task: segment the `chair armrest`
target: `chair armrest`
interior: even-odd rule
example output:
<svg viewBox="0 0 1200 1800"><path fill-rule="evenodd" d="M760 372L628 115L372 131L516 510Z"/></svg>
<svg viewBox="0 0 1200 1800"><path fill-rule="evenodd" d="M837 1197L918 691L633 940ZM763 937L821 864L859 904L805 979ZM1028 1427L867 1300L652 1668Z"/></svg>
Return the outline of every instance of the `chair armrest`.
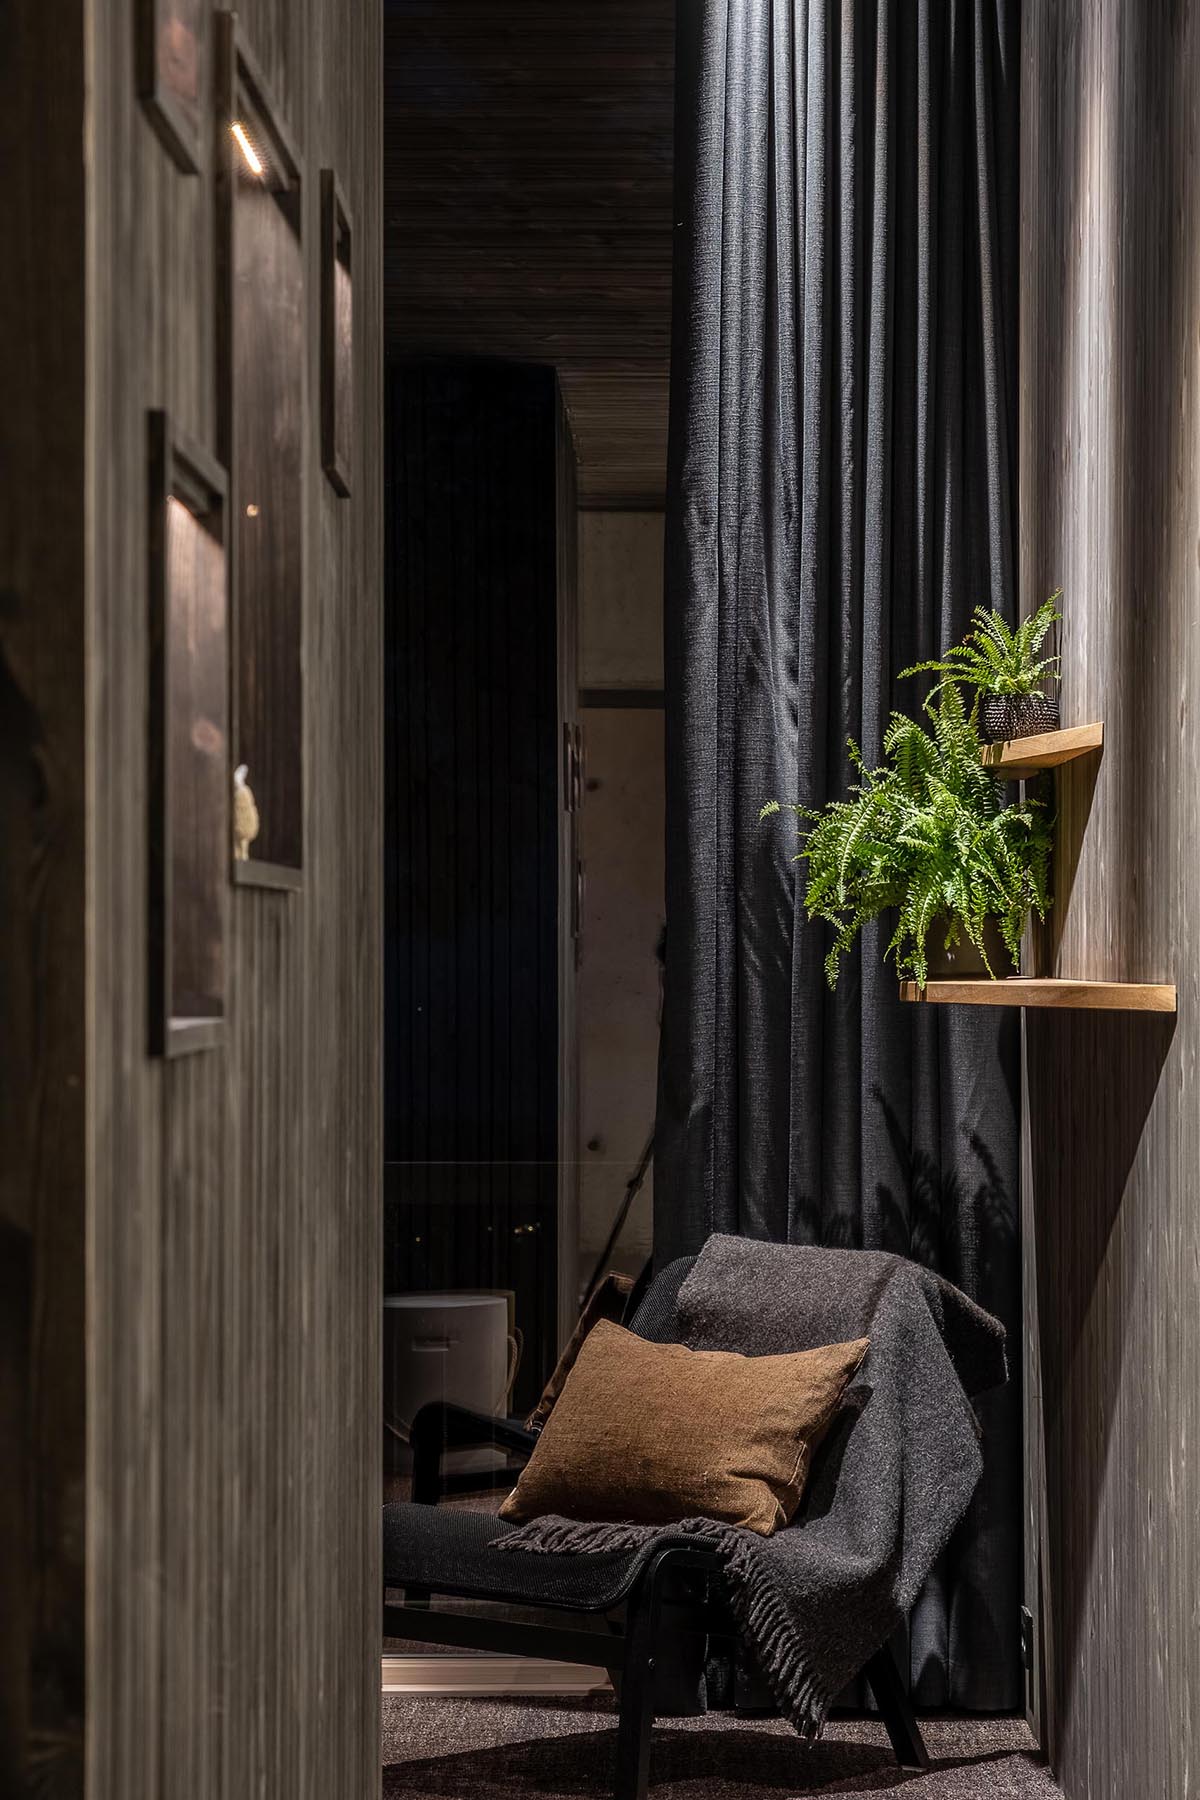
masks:
<svg viewBox="0 0 1200 1800"><path fill-rule="evenodd" d="M536 1434L505 1419L479 1413L452 1403L430 1402L421 1408L413 1420L410 1436L413 1458L413 1501L424 1504L436 1504L444 1491L441 1464L443 1451L466 1448L492 1448L522 1455L527 1460L537 1441Z"/></svg>

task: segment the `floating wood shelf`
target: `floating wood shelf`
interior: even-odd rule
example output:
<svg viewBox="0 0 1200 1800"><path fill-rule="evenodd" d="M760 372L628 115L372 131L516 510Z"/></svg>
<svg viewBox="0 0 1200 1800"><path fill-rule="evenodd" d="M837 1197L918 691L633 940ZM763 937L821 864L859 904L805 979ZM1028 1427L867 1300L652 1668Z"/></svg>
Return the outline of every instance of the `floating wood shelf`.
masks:
<svg viewBox="0 0 1200 1800"><path fill-rule="evenodd" d="M919 1004L1133 1011L1175 1014L1177 1007L1176 987L1172 984L1095 981L1041 977L1013 977L994 981L986 978L930 980L923 991L915 982L901 982L901 1000ZM1104 723L1094 723L988 745L982 750L983 763L1001 779L1023 780L1103 750Z"/></svg>
<svg viewBox="0 0 1200 1800"><path fill-rule="evenodd" d="M1172 984L1129 983L1029 977L1014 977L995 981L988 979L930 980L923 992L915 982L901 982L901 1000L914 1003L1137 1011L1175 1013L1177 1009L1176 987Z"/></svg>
<svg viewBox="0 0 1200 1800"><path fill-rule="evenodd" d="M226 1027L224 1018L209 1017L191 1018L174 1017L166 1022L162 1053L169 1058L192 1052L217 1048L224 1042Z"/></svg>
<svg viewBox="0 0 1200 1800"><path fill-rule="evenodd" d="M1103 722L1089 724L984 746L982 761L1002 779L1024 779L1103 748Z"/></svg>
<svg viewBox="0 0 1200 1800"><path fill-rule="evenodd" d="M234 885L241 886L274 889L288 891L299 891L303 885L303 871L299 868L256 859L235 860L230 865Z"/></svg>

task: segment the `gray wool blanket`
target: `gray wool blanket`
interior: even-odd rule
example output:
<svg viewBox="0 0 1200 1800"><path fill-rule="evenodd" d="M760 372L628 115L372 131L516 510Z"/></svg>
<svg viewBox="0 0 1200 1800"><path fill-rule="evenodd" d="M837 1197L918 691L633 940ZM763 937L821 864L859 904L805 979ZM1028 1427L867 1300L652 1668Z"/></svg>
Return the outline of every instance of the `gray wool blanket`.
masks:
<svg viewBox="0 0 1200 1800"><path fill-rule="evenodd" d="M969 1398L1006 1380L1003 1326L949 1283L906 1259L878 1252L786 1246L717 1235L708 1240L679 1291L678 1340L693 1348L731 1350L753 1355L793 1352L867 1336L871 1346L846 1395L843 1410L818 1452L799 1512L790 1526L769 1538L699 1517L668 1526L585 1524L551 1515L498 1537L495 1547L514 1552L652 1551L666 1542L702 1540L724 1552L730 1601L745 1639L790 1721L807 1737L818 1733L833 1700L901 1623L970 1501L982 1469L978 1429Z"/></svg>

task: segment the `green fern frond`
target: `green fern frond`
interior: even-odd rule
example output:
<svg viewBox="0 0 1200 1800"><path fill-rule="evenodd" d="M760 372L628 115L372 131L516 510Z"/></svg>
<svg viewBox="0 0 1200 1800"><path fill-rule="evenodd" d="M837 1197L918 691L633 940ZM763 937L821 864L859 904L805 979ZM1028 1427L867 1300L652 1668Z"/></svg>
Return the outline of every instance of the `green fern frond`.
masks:
<svg viewBox="0 0 1200 1800"><path fill-rule="evenodd" d="M935 673L942 677L923 703L931 714L944 697L947 685L959 682L981 694L1006 694L1027 695L1037 692L1045 681L1058 678L1059 657L1040 658L1038 654L1053 624L1062 618L1055 605L1061 597L1061 588L1014 629L998 611L975 607L971 627L962 643L946 650L940 658L922 661L902 671L902 678L922 673Z"/></svg>
<svg viewBox="0 0 1200 1800"><path fill-rule="evenodd" d="M761 818L792 810L801 828L797 859L806 865L805 909L810 919L824 921L834 934L825 961L826 978L835 987L843 959L867 922L892 909L898 918L884 953L902 977L927 982L929 933L936 930L948 946L967 937L985 957L986 921L996 918L1005 942L1015 956L1030 912L1044 918L1049 902L1051 822L1044 807L1032 799L1006 806L1004 789L983 763L973 707L968 711L958 676L942 682L939 703L926 705L928 729L902 713L892 714L884 733L882 765L868 768L856 742L848 741L849 760L860 776L848 795L816 809L796 803L767 802Z"/></svg>

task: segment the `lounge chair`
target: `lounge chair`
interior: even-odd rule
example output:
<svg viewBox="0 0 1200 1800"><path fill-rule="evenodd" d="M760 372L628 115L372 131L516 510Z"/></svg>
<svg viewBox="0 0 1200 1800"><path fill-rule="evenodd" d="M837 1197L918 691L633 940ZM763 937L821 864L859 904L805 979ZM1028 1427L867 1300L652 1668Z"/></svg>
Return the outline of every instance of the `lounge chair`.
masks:
<svg viewBox="0 0 1200 1800"><path fill-rule="evenodd" d="M710 1647L737 1642L737 1631L724 1591L721 1554L703 1546L663 1547L646 1560L633 1551L578 1555L504 1553L491 1546L508 1528L491 1513L442 1508L436 1502L444 1493L513 1485L515 1470L445 1477L440 1468L443 1450L489 1445L523 1460L537 1439L516 1420L489 1419L454 1406L424 1407L413 1425L414 1500L384 1507L384 1634L400 1639L536 1657L607 1669L620 1696L614 1800L644 1800L647 1788L650 1732L655 1716L694 1714ZM893 1654L883 1645L863 1668L900 1766L924 1770L929 1759ZM653 1342L674 1341L675 1300L692 1259L669 1264L635 1299L628 1326ZM438 1598L496 1603L518 1609L518 1617L438 1606Z"/></svg>

